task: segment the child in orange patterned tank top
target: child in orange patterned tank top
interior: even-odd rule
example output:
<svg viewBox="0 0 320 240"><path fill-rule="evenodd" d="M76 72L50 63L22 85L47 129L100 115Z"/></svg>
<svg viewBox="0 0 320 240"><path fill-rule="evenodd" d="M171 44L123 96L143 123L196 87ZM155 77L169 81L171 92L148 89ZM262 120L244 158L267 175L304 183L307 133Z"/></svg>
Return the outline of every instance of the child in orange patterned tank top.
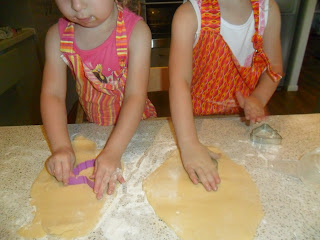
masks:
<svg viewBox="0 0 320 240"><path fill-rule="evenodd" d="M276 89L282 73L282 62L280 36L280 27L281 23L279 9L274 0L189 0L178 8L173 19L169 69L170 86L169 90L171 113L184 166L191 180L196 184L200 181L207 191L216 190L220 180L216 167L209 157L218 158L217 154L208 151L200 142L197 135L192 115L234 114L243 111L246 119L254 123L262 121L265 117L264 108Z"/></svg>

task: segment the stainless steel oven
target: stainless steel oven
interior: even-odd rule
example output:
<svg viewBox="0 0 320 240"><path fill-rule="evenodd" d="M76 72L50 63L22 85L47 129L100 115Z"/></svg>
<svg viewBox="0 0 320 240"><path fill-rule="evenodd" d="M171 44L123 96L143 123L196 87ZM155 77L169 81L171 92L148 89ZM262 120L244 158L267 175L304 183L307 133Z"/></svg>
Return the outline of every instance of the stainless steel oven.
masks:
<svg viewBox="0 0 320 240"><path fill-rule="evenodd" d="M152 41L151 45L152 49L151 67L163 67L168 65L168 58L170 45L171 31L171 26L173 17L176 10L183 2L183 0L141 0L141 6L140 11L142 16L148 25L151 31L152 35Z"/></svg>

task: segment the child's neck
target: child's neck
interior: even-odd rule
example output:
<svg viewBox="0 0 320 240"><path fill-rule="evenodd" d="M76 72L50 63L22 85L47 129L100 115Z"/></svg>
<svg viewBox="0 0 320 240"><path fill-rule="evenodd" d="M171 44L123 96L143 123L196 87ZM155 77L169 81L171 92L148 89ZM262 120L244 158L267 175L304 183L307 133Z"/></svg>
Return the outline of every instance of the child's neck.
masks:
<svg viewBox="0 0 320 240"><path fill-rule="evenodd" d="M116 27L117 23L118 12L117 5L115 4L112 12L110 16L103 22L99 25L93 28L86 28L76 24L75 27L75 39L77 46L81 49L85 50L89 50L95 48L99 46L109 38L113 31Z"/></svg>
<svg viewBox="0 0 320 240"><path fill-rule="evenodd" d="M235 25L241 25L245 23L247 23L246 22L250 16L252 11L251 0L218 0L219 6L220 6L221 14L222 18L228 22Z"/></svg>

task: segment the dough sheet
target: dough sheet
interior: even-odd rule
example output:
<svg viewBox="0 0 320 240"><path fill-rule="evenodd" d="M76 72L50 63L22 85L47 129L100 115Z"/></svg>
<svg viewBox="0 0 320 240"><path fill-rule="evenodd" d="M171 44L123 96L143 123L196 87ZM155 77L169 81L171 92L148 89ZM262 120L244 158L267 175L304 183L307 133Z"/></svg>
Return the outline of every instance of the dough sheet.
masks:
<svg viewBox="0 0 320 240"><path fill-rule="evenodd" d="M178 150L175 150L162 165L146 178L143 184L143 188L146 194L148 200L157 215L172 228L181 239L186 240L210 240L215 239L232 240L236 239L241 240L253 239L257 228L264 214L260 202L258 189L245 168L235 163L222 153L222 158L218 160L220 166L218 166L221 183L217 192L207 192L201 184L195 185L192 183L183 167ZM216 152L221 152L217 149L209 148Z"/></svg>
<svg viewBox="0 0 320 240"><path fill-rule="evenodd" d="M31 223L21 228L18 232L20 236L31 238L38 238L46 236L47 234L67 238L72 238L87 235L96 225L101 215L100 211L104 205L106 197L101 200L97 200L93 191L87 184L65 186L48 173L45 166L35 181L31 190L31 204L35 207L34 218ZM99 152L95 143L81 136L77 136L72 143L75 152L77 164L87 160L95 158ZM94 168L89 168L81 172L81 175L91 176Z"/></svg>

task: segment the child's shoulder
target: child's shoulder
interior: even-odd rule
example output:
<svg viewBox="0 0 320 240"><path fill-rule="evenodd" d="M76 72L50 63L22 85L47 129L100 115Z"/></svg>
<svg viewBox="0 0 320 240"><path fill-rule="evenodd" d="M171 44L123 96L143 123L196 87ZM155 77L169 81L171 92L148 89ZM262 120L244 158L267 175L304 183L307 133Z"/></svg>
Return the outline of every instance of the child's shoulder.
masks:
<svg viewBox="0 0 320 240"><path fill-rule="evenodd" d="M46 38L54 39L58 39L60 38L59 29L59 25L60 24L56 23L54 24L48 29L47 33Z"/></svg>
<svg viewBox="0 0 320 240"><path fill-rule="evenodd" d="M45 44L45 49L46 59L48 59L52 57L53 56L57 56L57 52L58 54L60 51L60 38L58 26L58 23L56 23L49 28L46 35Z"/></svg>
<svg viewBox="0 0 320 240"><path fill-rule="evenodd" d="M267 27L270 26L269 28L273 28L275 25L277 26L281 24L281 20L280 11L279 7L276 1L274 0L269 0L268 13L268 22Z"/></svg>
<svg viewBox="0 0 320 240"><path fill-rule="evenodd" d="M130 38L131 35L134 29L134 32L142 34L147 34L149 35L150 30L146 23L144 22L142 17L138 15L126 8L125 7L123 11L124 21L128 37Z"/></svg>
<svg viewBox="0 0 320 240"><path fill-rule="evenodd" d="M178 8L175 14L176 15L191 15L189 16L195 15L195 10L191 2L192 1L188 1L184 2L182 5L181 4Z"/></svg>
<svg viewBox="0 0 320 240"><path fill-rule="evenodd" d="M276 1L274 0L269 0L269 10L270 14L280 14L280 10L278 5Z"/></svg>
<svg viewBox="0 0 320 240"><path fill-rule="evenodd" d="M69 22L68 20L64 18L60 18L57 23L53 24L48 30L46 36L46 45L52 45L50 44L58 45L58 42L60 42L62 35Z"/></svg>
<svg viewBox="0 0 320 240"><path fill-rule="evenodd" d="M134 26L139 20L143 20L143 18L142 17L138 15L126 8L123 9L123 14L124 20L126 27L130 26Z"/></svg>
<svg viewBox="0 0 320 240"><path fill-rule="evenodd" d="M47 37L55 38L59 38L60 39L63 33L69 22L69 21L64 18L60 18L57 23L53 24L48 30L47 35Z"/></svg>
<svg viewBox="0 0 320 240"><path fill-rule="evenodd" d="M174 15L173 24L183 25L187 25L189 29L190 28L195 29L197 28L197 16L194 8L190 1L188 1L183 4L179 6Z"/></svg>

